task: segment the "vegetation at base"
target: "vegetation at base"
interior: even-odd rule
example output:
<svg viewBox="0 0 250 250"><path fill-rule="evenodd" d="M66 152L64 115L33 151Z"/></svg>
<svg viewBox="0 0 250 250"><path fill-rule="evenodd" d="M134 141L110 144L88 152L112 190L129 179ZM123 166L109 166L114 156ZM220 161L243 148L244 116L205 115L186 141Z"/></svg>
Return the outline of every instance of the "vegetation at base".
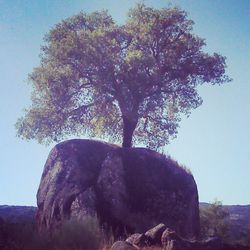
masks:
<svg viewBox="0 0 250 250"><path fill-rule="evenodd" d="M206 238L216 236L220 237L223 241L226 241L228 236L229 228L229 212L223 207L221 202L220 201L216 201L212 203L205 207L201 207L200 210L200 230L201 236L202 238Z"/></svg>
<svg viewBox="0 0 250 250"><path fill-rule="evenodd" d="M64 222L61 228L53 233L45 231L41 233L38 232L34 222L21 219L20 222L12 222L4 220L8 217L3 217L0 221L0 249L3 250L84 250L109 250L115 239L111 231L107 232L100 228L96 218L89 218L82 222L74 220L69 220ZM225 206L220 202L217 201L211 204L200 204L201 230L201 240L211 236L217 236L221 237L224 243L237 245L250 246L250 223L248 219L250 216L250 206ZM239 218L233 220L232 216Z"/></svg>
<svg viewBox="0 0 250 250"><path fill-rule="evenodd" d="M228 206L224 205L220 201L216 201L210 204L204 203L200 203L200 218L201 238L205 238L213 236L219 236L224 243L231 244L237 244L245 246L250 246L250 205L232 205Z"/></svg>
<svg viewBox="0 0 250 250"><path fill-rule="evenodd" d="M84 220L85 221L69 220L65 221L60 228L52 232L45 231L39 233L34 224L30 223L4 223L0 225L0 250L5 250L52 250L106 250L110 248L114 241L112 234L105 234L100 228L98 223L96 219L91 217Z"/></svg>

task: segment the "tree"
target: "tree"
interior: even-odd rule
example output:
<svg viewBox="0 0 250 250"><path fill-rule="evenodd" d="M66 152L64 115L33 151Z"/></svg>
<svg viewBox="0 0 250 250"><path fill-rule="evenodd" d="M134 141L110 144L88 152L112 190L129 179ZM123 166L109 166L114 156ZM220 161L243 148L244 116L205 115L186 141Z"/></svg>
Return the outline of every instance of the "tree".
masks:
<svg viewBox="0 0 250 250"><path fill-rule="evenodd" d="M225 57L217 54L210 55L202 51L205 41L192 33L193 21L189 20L185 11L178 8L170 8L156 9L148 7L143 4L137 4L135 8L130 10L126 24L122 25L117 25L109 14L104 11L90 14L82 13L67 19L56 25L45 37L45 44L42 49L40 66L35 68L28 78L33 85L32 105L17 122L18 135L27 139L36 139L40 142L46 142L57 141L70 134L86 134L90 136L102 136L115 141L123 139L123 147L131 147L133 138L135 142L142 142L150 147L155 148L165 145L169 139L176 135L179 122L182 114L189 115L191 110L197 107L203 102L197 92L197 86L204 83L220 84L230 80L225 74Z"/></svg>
<svg viewBox="0 0 250 250"><path fill-rule="evenodd" d="M216 201L206 206L201 207L200 210L200 222L201 236L204 237L219 236L224 242L227 238L229 230L229 212L223 207L221 202L220 201Z"/></svg>

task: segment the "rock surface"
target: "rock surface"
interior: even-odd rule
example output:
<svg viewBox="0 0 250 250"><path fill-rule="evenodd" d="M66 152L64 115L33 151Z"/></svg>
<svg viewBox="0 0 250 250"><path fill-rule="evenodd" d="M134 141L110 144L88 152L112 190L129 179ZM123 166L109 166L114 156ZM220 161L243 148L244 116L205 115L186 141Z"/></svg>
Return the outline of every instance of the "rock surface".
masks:
<svg viewBox="0 0 250 250"><path fill-rule="evenodd" d="M116 242L112 245L112 246L110 250L137 250L139 249L130 244L124 241L118 241Z"/></svg>
<svg viewBox="0 0 250 250"><path fill-rule="evenodd" d="M133 234L126 239L126 242L132 245L135 245L139 247L143 246L147 244L147 236L146 238L145 234L142 234L136 233L134 234Z"/></svg>
<svg viewBox="0 0 250 250"><path fill-rule="evenodd" d="M36 219L40 227L49 228L53 227L62 220L72 217L82 218L86 215L94 215L96 212L96 193L94 190L95 186L100 170L102 163L110 151L115 149L115 147L111 145L94 141L86 140L70 140L61 143L55 146L50 153L45 165L37 195L37 200L38 210Z"/></svg>
<svg viewBox="0 0 250 250"><path fill-rule="evenodd" d="M150 244L156 244L161 241L161 238L163 233L166 229L166 226L162 223L149 230L145 233L145 235L148 240L149 243L150 241Z"/></svg>
<svg viewBox="0 0 250 250"><path fill-rule="evenodd" d="M120 148L110 144L89 140L69 140L55 146L52 150L45 165L37 196L38 209L37 216L37 221L40 228L51 228L64 219L75 217L80 219L87 215L97 215L101 222L111 226L118 235L123 231L130 232L144 232L148 229L162 222L184 237L197 237L199 230L199 217L197 188L193 176L182 168L174 161L162 155L151 150L140 148Z"/></svg>

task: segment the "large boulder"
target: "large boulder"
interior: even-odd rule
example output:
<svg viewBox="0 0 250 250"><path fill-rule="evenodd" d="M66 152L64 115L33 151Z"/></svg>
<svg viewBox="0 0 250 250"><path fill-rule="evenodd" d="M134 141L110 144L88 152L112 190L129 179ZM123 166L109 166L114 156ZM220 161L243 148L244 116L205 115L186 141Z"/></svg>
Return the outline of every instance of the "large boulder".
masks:
<svg viewBox="0 0 250 250"><path fill-rule="evenodd" d="M193 176L171 159L152 150L141 148L122 148L102 142L89 140L70 140L59 144L53 148L45 165L37 196L38 210L37 221L40 228L49 228L53 227L65 219L74 217L82 219L86 216L97 216L102 224L110 225L115 232L122 235L122 231L131 232L142 232L162 222L182 236L190 238L197 237L199 230L199 217L197 188Z"/></svg>

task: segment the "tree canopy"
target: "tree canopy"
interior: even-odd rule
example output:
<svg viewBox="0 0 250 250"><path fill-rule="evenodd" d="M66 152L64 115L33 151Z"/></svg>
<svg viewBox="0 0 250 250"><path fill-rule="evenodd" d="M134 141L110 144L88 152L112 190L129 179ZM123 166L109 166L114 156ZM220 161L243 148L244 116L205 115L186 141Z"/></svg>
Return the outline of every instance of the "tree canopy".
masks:
<svg viewBox="0 0 250 250"><path fill-rule="evenodd" d="M61 22L53 27L45 37L45 43L41 50L41 64L30 74L29 79L33 87L32 100L32 105L25 111L25 115L17 121L18 136L28 139L36 139L40 142L47 143L60 140L69 135L83 135L108 138L112 141L123 141L123 147L130 147L132 142L143 143L152 148L156 148L167 144L170 138L176 136L181 114L189 115L191 110L196 108L203 102L197 91L197 86L204 83L220 84L229 80L225 73L225 57L215 53L210 55L202 50L205 45L205 41L192 33L193 21L188 18L186 12L176 7L172 8L155 9L138 3L134 8L129 11L126 23L122 25L117 25L107 11L95 12L88 14L82 12Z"/></svg>

